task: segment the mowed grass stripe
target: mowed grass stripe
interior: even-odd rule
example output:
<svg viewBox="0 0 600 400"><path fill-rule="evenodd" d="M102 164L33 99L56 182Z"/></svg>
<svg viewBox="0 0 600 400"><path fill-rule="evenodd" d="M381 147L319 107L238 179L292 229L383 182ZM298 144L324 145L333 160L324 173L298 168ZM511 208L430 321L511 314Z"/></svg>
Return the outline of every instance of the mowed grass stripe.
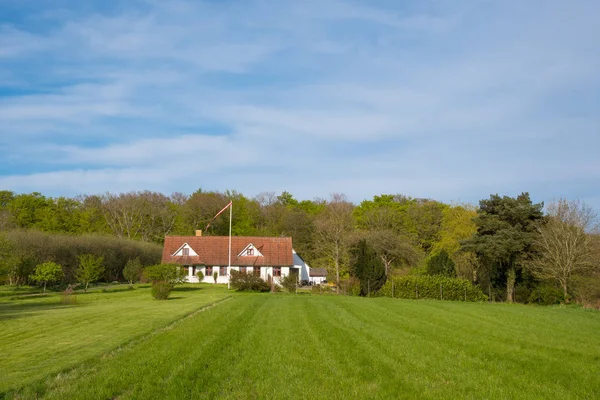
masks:
<svg viewBox="0 0 600 400"><path fill-rule="evenodd" d="M322 398L335 399L358 398L566 398L600 398L599 368L600 364L600 314L573 308L549 308L429 301L407 301L383 298L370 299L332 296L236 294L232 299L185 320L121 351L95 360L58 377L49 378L43 384L21 393L23 399L44 393L46 398L154 398L158 399L207 398Z"/></svg>
<svg viewBox="0 0 600 400"><path fill-rule="evenodd" d="M73 306L60 305L60 296L56 294L47 297L15 300L1 299L0 304L0 353L1 357L0 392L38 380L48 375L74 366L88 358L99 355L136 337L149 333L210 303L228 295L226 288L203 285L194 287L184 286L173 292L173 299L165 302L152 299L149 288L142 288L105 293L99 292L77 295L77 304Z"/></svg>

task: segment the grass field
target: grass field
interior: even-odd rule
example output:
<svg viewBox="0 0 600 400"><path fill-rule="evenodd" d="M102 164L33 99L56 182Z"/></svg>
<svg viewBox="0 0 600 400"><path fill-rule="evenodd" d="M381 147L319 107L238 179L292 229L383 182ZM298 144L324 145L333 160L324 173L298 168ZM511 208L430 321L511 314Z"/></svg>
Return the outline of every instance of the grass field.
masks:
<svg viewBox="0 0 600 400"><path fill-rule="evenodd" d="M15 300L5 296L0 298L0 392L12 387L33 382L50 374L78 364L90 357L99 355L131 339L151 332L208 304L228 295L225 289L219 286L203 285L200 290L198 286L186 286L178 288L173 293L172 300L160 302L152 299L148 287L129 291L125 284L120 289L112 288L107 292L97 291L76 295L78 303L74 306L61 305L59 294L50 294L46 296L20 296Z"/></svg>
<svg viewBox="0 0 600 400"><path fill-rule="evenodd" d="M503 399L528 398L600 399L600 313L572 307L543 308L530 306L327 296L254 294L234 294L232 298L182 320L168 329L161 329L119 348L91 358L58 375L50 374L19 391L6 393L6 398L103 399L288 398L368 399L375 398L480 398ZM125 293L98 293L92 303L114 303L112 298L136 296ZM30 347L31 342L16 335L8 339L3 335L0 342L4 353L8 340L22 349ZM147 324L143 321L157 312L137 315L138 324L154 330L161 323ZM26 352L20 358L29 358L33 368L37 362L36 353ZM82 331L69 335L70 327L57 337L83 337ZM191 297L164 302L175 304L193 301ZM24 317L22 331L34 330ZM43 314L56 312L50 309L40 312L39 318L53 319ZM160 302L150 302L153 307L173 307ZM227 293L218 290L212 294L213 300ZM140 302L150 295L139 290ZM210 294L200 290L197 299ZM103 338L112 332L108 329L103 329ZM90 321L81 314L82 321Z"/></svg>

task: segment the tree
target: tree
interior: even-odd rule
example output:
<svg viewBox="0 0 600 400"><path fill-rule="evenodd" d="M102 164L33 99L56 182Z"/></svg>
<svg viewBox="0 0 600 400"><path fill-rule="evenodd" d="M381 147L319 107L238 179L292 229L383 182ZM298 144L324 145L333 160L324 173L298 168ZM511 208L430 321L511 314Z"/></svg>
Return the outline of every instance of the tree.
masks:
<svg viewBox="0 0 600 400"><path fill-rule="evenodd" d="M538 224L543 220L543 203L533 204L528 193L523 193L515 198L505 196L491 195L489 199L481 200L475 221L477 232L469 239L463 242L462 250L474 252L480 260L481 266L479 273L481 278L481 268L485 268L489 282L496 287L504 286L506 290L506 297L508 302L513 302L514 288L524 261L530 255Z"/></svg>
<svg viewBox="0 0 600 400"><path fill-rule="evenodd" d="M333 263L333 268L335 272L337 289L339 294L340 271L347 262L349 246L350 235L354 228L354 221L352 217L353 205L347 201L345 195L337 194L333 194L331 200L317 217L315 221L316 247L316 251L322 258L328 267Z"/></svg>
<svg viewBox="0 0 600 400"><path fill-rule="evenodd" d="M123 275L130 285L132 285L134 281L138 280L143 268L139 257L128 260L123 270Z"/></svg>
<svg viewBox="0 0 600 400"><path fill-rule="evenodd" d="M356 246L351 249L351 274L360 280L361 290L361 295L367 295L380 289L386 283L386 274L385 267L381 259L377 254L373 247L369 245L365 239L361 239Z"/></svg>
<svg viewBox="0 0 600 400"><path fill-rule="evenodd" d="M168 298L174 286L184 282L186 275L184 270L177 264L158 264L144 268L144 273L147 278L152 281L152 296L159 300L164 300Z"/></svg>
<svg viewBox="0 0 600 400"><path fill-rule="evenodd" d="M78 256L79 263L78 267L75 272L75 276L81 283L85 284L84 292L87 292L87 290L89 283L97 281L105 269L103 265L104 257L100 256L98 257L92 254L82 254Z"/></svg>
<svg viewBox="0 0 600 400"><path fill-rule="evenodd" d="M54 282L59 280L64 276L63 271L61 266L53 262L46 262L36 266L34 273L29 277L34 281L39 283L43 282L43 293L45 294L46 290L46 286L48 282Z"/></svg>
<svg viewBox="0 0 600 400"><path fill-rule="evenodd" d="M568 302L570 284L574 275L587 272L593 266L592 259L592 234L598 233L599 229L598 214L583 202L579 201L569 201L565 199L560 199L548 206L548 217L547 222L538 228L539 235L534 239L534 246L538 254L526 265L538 279L556 281L563 291L564 297Z"/></svg>
<svg viewBox="0 0 600 400"><path fill-rule="evenodd" d="M366 234L366 239L376 252L384 266L386 276L392 275L394 267L404 265L413 267L418 265L422 258L422 253L418 247L412 244L408 238L400 236L390 229L385 230L377 230L371 231Z"/></svg>
<svg viewBox="0 0 600 400"><path fill-rule="evenodd" d="M427 263L427 273L430 275L439 275L447 277L456 277L456 270L454 261L449 257L448 253L444 249L440 253L436 254L429 259Z"/></svg>

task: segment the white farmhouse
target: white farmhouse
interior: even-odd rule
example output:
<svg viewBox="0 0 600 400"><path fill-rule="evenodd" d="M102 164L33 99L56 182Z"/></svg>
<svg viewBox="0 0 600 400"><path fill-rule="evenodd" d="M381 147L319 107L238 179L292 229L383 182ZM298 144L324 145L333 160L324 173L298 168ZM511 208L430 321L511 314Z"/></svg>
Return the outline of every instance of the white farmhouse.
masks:
<svg viewBox="0 0 600 400"><path fill-rule="evenodd" d="M188 282L199 282L197 274L201 271L204 277L202 282L215 283L214 274L218 283L228 283L231 270L257 274L265 280L270 276L274 278L283 277L289 274L296 274L299 280L310 281L310 268L293 249L291 237L247 237L235 236L231 238L231 266L228 268L229 258L229 236L202 236L201 231L197 231L195 236L169 236L165 237L162 260L163 263L174 263L182 265L186 272Z"/></svg>

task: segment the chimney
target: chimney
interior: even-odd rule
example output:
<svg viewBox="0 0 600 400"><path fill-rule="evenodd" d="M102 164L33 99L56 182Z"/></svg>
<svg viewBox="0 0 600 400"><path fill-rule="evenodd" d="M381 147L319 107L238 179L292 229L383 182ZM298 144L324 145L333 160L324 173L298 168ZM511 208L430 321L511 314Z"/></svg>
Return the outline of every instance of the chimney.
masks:
<svg viewBox="0 0 600 400"><path fill-rule="evenodd" d="M197 237L198 235L198 237L202 236L202 230L196 230L195 233Z"/></svg>

